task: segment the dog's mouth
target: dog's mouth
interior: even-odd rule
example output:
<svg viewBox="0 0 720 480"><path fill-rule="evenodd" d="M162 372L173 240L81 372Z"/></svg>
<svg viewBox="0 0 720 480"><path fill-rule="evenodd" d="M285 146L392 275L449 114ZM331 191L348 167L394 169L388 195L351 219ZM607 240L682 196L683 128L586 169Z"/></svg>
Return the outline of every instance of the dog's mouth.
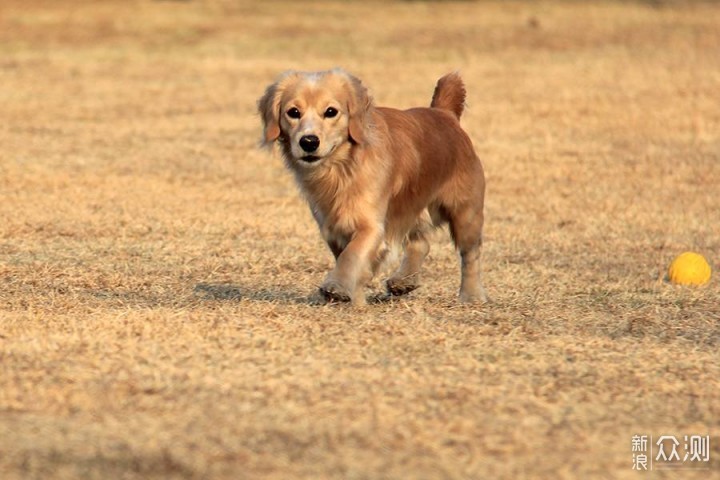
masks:
<svg viewBox="0 0 720 480"><path fill-rule="evenodd" d="M314 155L307 155L299 158L301 160L307 163L313 163L318 161L321 157Z"/></svg>

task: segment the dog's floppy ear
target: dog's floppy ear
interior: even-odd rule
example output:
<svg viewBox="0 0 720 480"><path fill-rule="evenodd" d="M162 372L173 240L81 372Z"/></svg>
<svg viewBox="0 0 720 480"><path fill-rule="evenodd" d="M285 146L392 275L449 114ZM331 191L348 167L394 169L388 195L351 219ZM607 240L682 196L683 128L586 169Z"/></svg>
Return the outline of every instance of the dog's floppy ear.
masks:
<svg viewBox="0 0 720 480"><path fill-rule="evenodd" d="M372 100L366 88L358 78L348 74L350 89L350 94L348 102L349 121L348 128L348 133L351 140L357 144L364 144L368 139L368 133L371 118L370 113L372 106Z"/></svg>
<svg viewBox="0 0 720 480"><path fill-rule="evenodd" d="M280 106L281 94L280 81L268 86L264 94L257 102L258 107L258 111L262 118L264 130L264 135L262 141L263 146L268 146L278 139L281 133L280 124Z"/></svg>

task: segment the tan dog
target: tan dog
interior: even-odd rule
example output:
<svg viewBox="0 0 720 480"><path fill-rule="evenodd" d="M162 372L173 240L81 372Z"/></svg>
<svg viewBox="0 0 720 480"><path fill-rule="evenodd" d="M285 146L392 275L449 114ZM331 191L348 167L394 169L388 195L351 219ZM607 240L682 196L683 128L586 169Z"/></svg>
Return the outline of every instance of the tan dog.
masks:
<svg viewBox="0 0 720 480"><path fill-rule="evenodd" d="M375 106L362 83L346 72L338 69L316 73L287 72L268 88L257 104L264 123L264 143L267 147L278 140L287 166L293 173L308 202L324 238L336 259L336 265L323 282L320 291L328 301L351 301L355 304L365 304L364 287L375 274L391 244L403 243L404 257L399 268L386 282L389 294L401 295L418 288L421 265L429 251L427 233L434 227L449 222L451 235L461 255L461 276L460 299L465 302L486 301L480 270L485 182L483 166L474 151L471 141L459 124L465 101L465 88L459 75L451 72L437 82L430 108L413 108L405 111Z"/></svg>

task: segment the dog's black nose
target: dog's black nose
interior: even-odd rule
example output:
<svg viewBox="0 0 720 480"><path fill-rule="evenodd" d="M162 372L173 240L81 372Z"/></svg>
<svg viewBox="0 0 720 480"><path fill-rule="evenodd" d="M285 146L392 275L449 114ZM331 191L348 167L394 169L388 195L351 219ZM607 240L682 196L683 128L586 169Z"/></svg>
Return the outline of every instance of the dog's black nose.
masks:
<svg viewBox="0 0 720 480"><path fill-rule="evenodd" d="M319 138L315 135L306 135L301 137L299 141L300 146L305 152L310 153L316 151L319 146L320 142Z"/></svg>

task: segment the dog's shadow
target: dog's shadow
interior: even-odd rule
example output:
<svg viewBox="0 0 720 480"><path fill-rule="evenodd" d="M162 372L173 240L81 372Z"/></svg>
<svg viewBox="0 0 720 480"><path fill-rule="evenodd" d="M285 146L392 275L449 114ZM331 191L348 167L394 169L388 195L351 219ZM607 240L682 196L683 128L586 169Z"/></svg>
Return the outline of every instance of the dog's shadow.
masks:
<svg viewBox="0 0 720 480"><path fill-rule="evenodd" d="M264 289L250 289L239 285L220 283L198 283L193 290L194 294L206 300L237 302L244 300L273 303L312 304L314 299L309 295L297 291L277 289L278 290Z"/></svg>
<svg viewBox="0 0 720 480"><path fill-rule="evenodd" d="M274 290L266 289L252 290L238 285L221 283L198 283L193 290L194 294L205 300L218 301L239 302L243 300L248 300L258 302L291 304L315 306L327 305L329 303L316 291L311 293L280 289ZM397 297L385 294L378 294L367 297L368 304L377 304L390 302Z"/></svg>

